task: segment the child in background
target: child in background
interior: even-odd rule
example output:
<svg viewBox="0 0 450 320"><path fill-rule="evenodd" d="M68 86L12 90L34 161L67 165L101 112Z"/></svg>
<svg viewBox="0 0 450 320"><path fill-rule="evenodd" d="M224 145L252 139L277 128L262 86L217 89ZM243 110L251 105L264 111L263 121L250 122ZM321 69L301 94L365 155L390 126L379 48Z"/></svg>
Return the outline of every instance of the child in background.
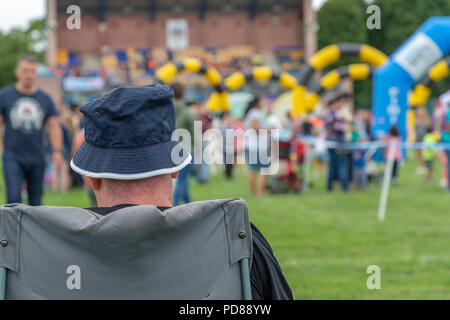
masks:
<svg viewBox="0 0 450 320"><path fill-rule="evenodd" d="M326 141L326 134L324 128L317 128L315 136L316 140L313 147L314 159L314 180L319 180L323 170L326 166L328 159L328 151Z"/></svg>
<svg viewBox="0 0 450 320"><path fill-rule="evenodd" d="M220 127L221 135L222 133L223 145L222 149L223 155L225 173L225 177L230 180L233 176L233 168L235 161L236 154L235 145L235 141L236 139L234 129L232 125L232 121L230 116L228 112L223 112L220 116L221 122Z"/></svg>
<svg viewBox="0 0 450 320"><path fill-rule="evenodd" d="M436 136L433 134L431 125L426 128L426 133L423 138L423 142L426 148L423 150L422 155L425 165L427 171L426 172L426 181L431 181L432 179L432 171L433 165L436 155L436 151L434 148L437 142Z"/></svg>
<svg viewBox="0 0 450 320"><path fill-rule="evenodd" d="M366 190L368 183L368 177L366 171L366 167L365 150L361 148L362 149L355 149L352 154L353 162L352 160L353 172L353 179L354 185L357 190ZM352 133L352 142L363 142L363 140L358 132L354 129Z"/></svg>
<svg viewBox="0 0 450 320"><path fill-rule="evenodd" d="M396 144L395 145L394 156L394 160L392 172L392 181L394 185L398 185L398 167L402 156L400 135L399 131L397 127L394 126L390 128L389 134L386 138L385 140L388 144L388 146L392 143ZM385 160L388 161L389 147L385 147Z"/></svg>

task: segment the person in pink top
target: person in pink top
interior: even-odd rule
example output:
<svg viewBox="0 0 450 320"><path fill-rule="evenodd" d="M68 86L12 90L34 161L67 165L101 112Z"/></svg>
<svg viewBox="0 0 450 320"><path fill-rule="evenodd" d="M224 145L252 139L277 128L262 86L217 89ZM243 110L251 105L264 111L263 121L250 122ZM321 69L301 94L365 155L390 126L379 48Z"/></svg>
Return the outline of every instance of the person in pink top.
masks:
<svg viewBox="0 0 450 320"><path fill-rule="evenodd" d="M398 169L399 161L402 159L401 141L400 135L397 127L393 126L392 128L391 126L389 133L384 140L387 142L388 146L393 142L395 142L395 147L394 160L392 172L392 180L394 184L398 184ZM385 158L387 161L389 152L389 147L385 147Z"/></svg>

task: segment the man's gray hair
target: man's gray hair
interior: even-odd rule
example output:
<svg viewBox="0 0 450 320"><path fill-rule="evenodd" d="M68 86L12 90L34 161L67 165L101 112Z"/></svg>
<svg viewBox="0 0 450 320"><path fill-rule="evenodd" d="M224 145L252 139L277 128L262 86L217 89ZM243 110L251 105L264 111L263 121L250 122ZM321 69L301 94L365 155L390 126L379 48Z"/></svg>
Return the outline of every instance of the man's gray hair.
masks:
<svg viewBox="0 0 450 320"><path fill-rule="evenodd" d="M17 66L19 65L21 61L25 61L33 63L37 63L38 61L37 57L35 55L31 54L23 54L21 55L20 55L17 62Z"/></svg>

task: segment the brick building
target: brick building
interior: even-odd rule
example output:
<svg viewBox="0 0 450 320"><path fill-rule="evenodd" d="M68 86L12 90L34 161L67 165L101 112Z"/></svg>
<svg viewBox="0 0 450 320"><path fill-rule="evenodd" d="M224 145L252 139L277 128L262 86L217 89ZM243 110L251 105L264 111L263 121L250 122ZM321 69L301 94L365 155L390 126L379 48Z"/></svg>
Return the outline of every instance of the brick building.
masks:
<svg viewBox="0 0 450 320"><path fill-rule="evenodd" d="M131 46L138 48L167 47L168 36L168 20L182 20L186 22L187 44L191 47L217 47L245 45L254 47L257 51L268 51L281 46L302 46L302 0L296 0L134 0L48 0L48 18L55 21L52 35L54 48L64 48L68 50L76 50L82 53L97 53L105 45L115 49L124 49ZM74 4L81 8L81 30L69 30L66 26L66 21L70 14L66 12L68 7Z"/></svg>

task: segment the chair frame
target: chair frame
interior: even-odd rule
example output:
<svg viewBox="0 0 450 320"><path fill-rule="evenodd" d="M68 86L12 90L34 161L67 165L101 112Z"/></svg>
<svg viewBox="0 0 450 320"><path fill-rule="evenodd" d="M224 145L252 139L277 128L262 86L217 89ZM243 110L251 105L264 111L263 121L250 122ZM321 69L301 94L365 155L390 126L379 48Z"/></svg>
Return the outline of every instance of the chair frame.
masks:
<svg viewBox="0 0 450 320"><path fill-rule="evenodd" d="M248 258L244 258L240 260L241 276L242 285L243 293L243 300L252 300L251 286L250 279L249 264L249 260Z"/></svg>
<svg viewBox="0 0 450 320"><path fill-rule="evenodd" d="M0 300L5 300L6 282L6 268L4 267L0 267Z"/></svg>

